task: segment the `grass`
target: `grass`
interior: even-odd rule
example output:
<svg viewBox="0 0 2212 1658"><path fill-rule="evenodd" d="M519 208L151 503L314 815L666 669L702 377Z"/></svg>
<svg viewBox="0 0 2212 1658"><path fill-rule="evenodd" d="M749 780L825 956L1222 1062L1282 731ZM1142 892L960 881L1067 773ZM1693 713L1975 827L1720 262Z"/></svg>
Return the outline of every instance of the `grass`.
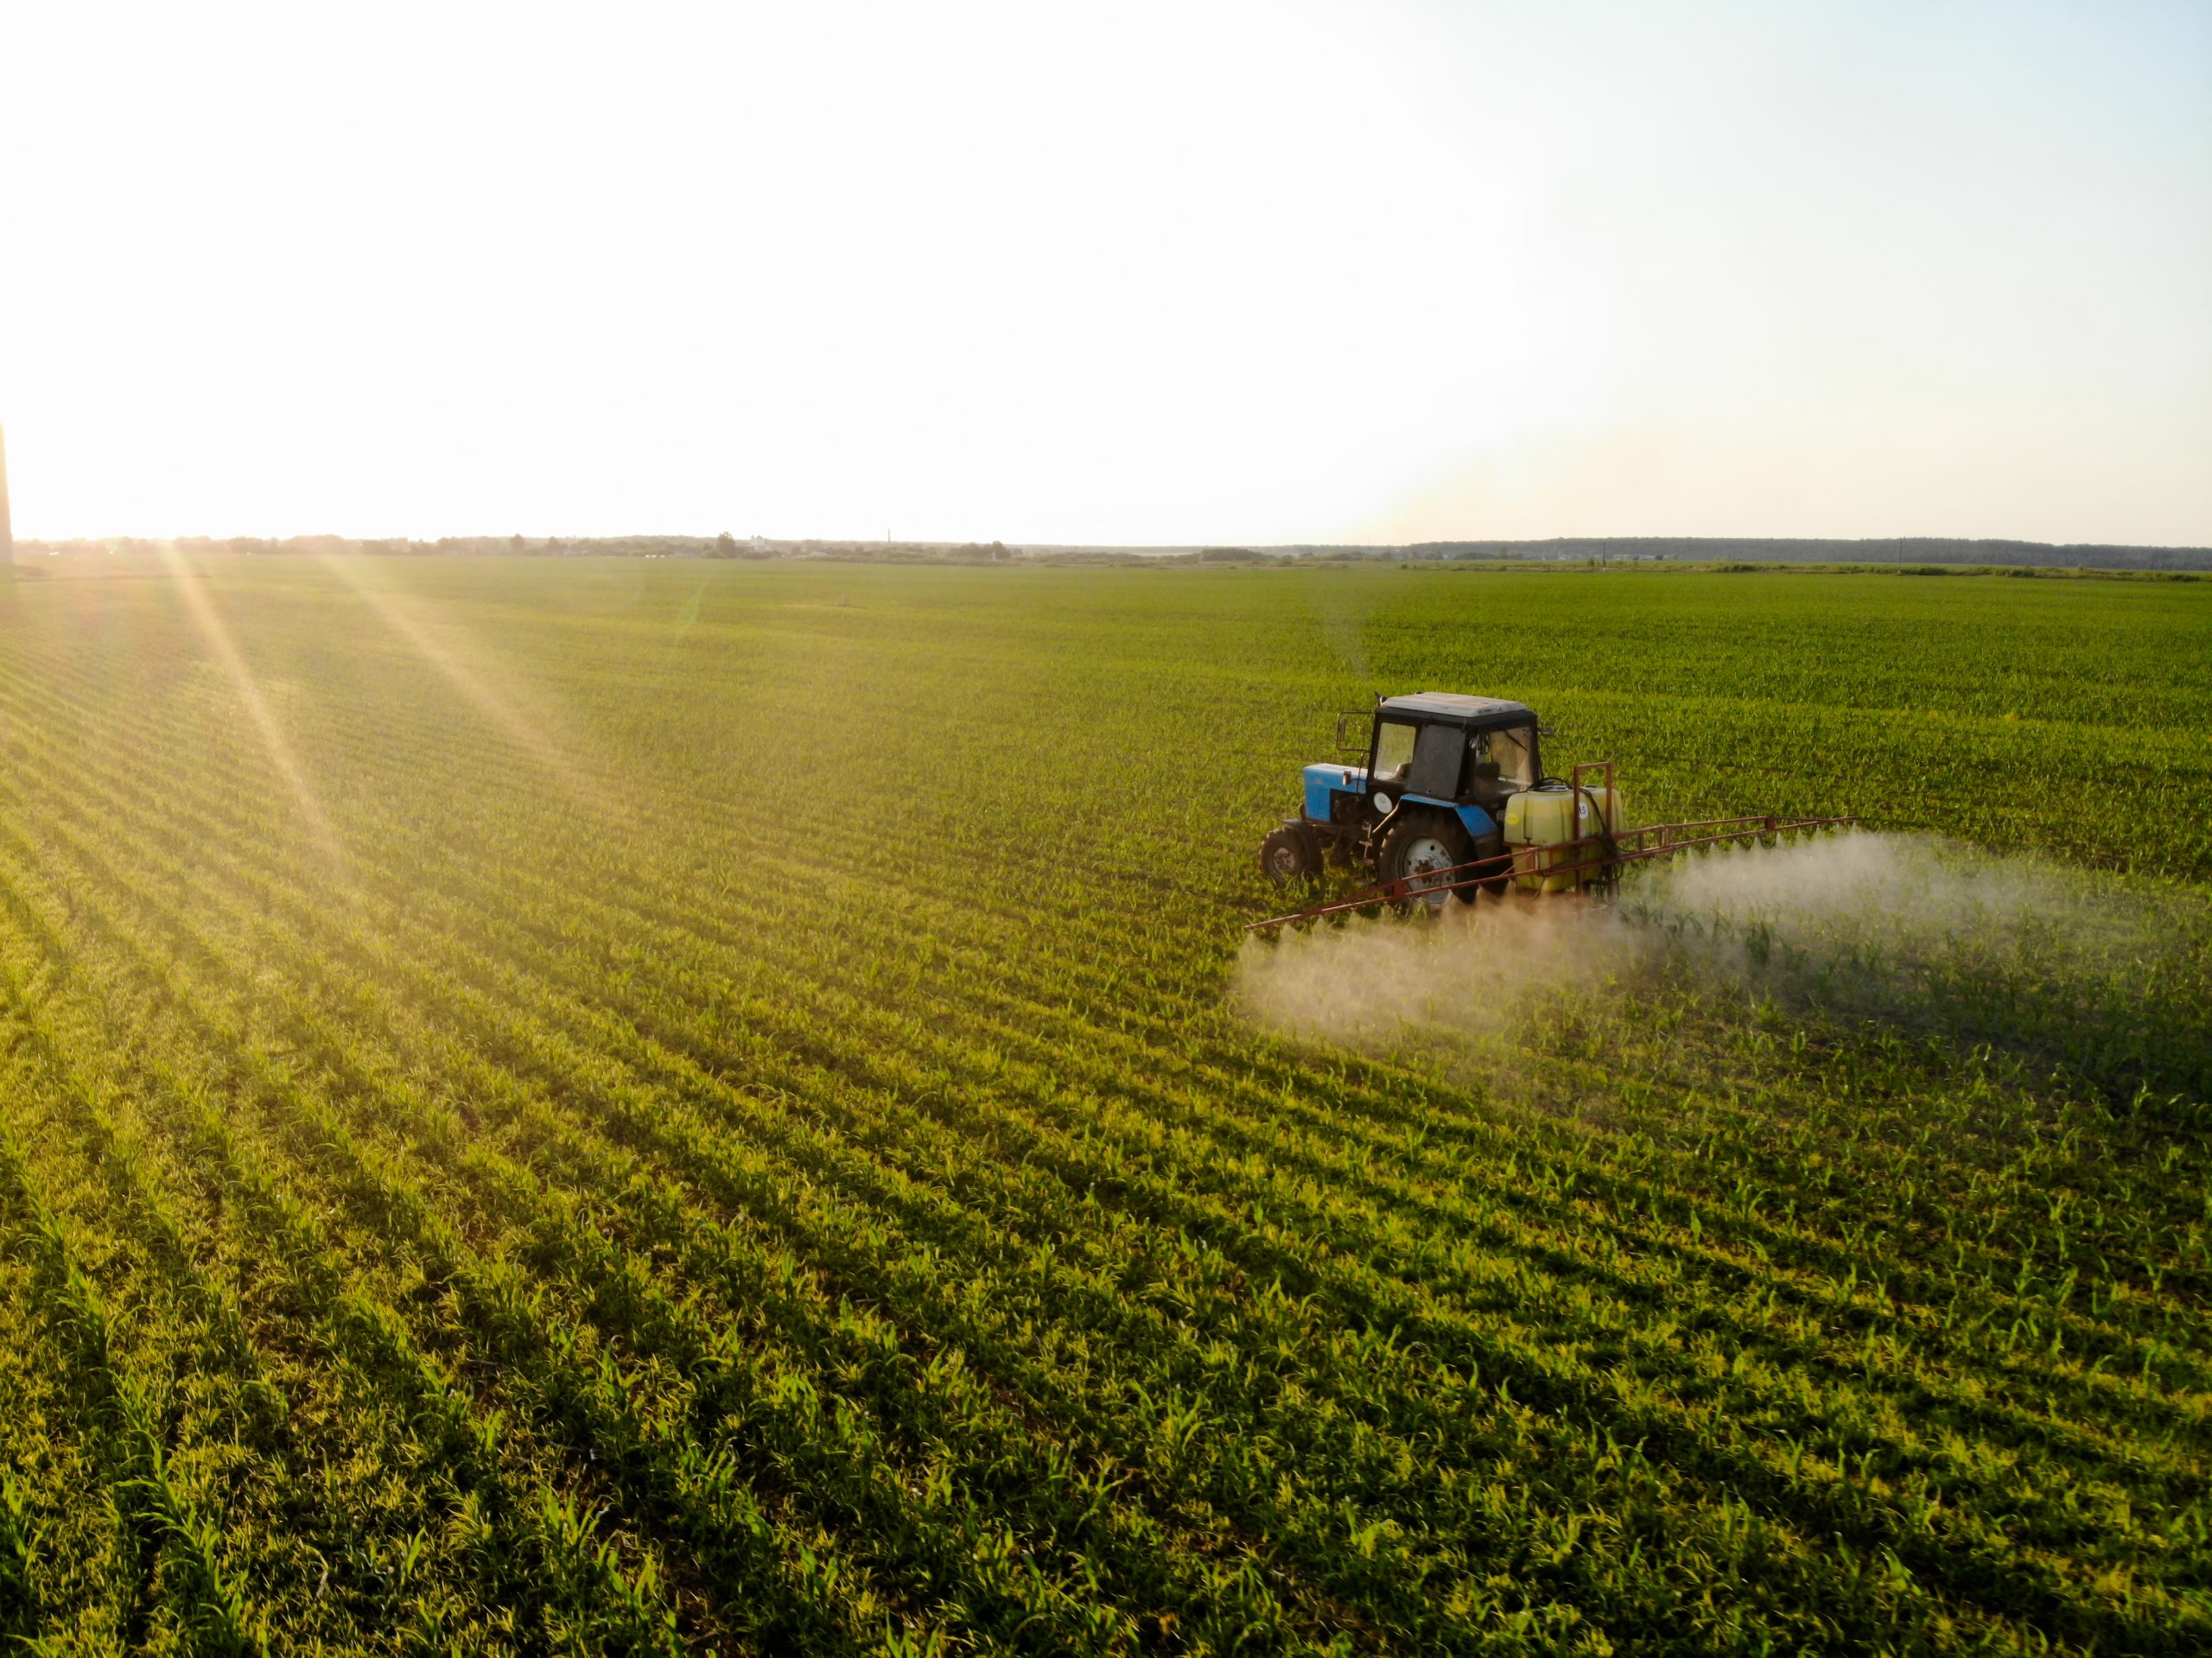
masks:
<svg viewBox="0 0 2212 1658"><path fill-rule="evenodd" d="M2205 1012L2212 986L2212 589L2189 584L1904 581L1879 575L944 569L628 562L109 561L118 577L0 587L0 1626L48 1651L2200 1651L2211 1639ZM1325 1030L1255 1014L1240 924L1268 910L1252 853L1344 707L1431 686L1520 696L1561 728L1552 758L1613 758L1639 818L1761 809L1866 813L1901 860L1840 909L1642 886L1623 918L1506 957L1494 932L1387 934L1439 959L1406 979L1408 1020ZM1476 1027L1456 987L1510 983L1522 1000ZM1318 981L1395 1017L1385 981Z"/></svg>

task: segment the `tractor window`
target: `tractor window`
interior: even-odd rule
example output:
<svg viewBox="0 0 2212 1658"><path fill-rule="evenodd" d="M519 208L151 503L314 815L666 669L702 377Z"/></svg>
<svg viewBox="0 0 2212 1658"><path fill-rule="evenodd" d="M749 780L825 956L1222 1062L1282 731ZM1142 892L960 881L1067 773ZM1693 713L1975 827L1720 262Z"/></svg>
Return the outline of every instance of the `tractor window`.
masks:
<svg viewBox="0 0 2212 1658"><path fill-rule="evenodd" d="M1373 782L1402 784L1414 750L1417 727L1412 724L1392 721L1378 721L1373 773Z"/></svg>
<svg viewBox="0 0 2212 1658"><path fill-rule="evenodd" d="M1464 755L1462 731L1447 724L1433 724L1421 728L1406 785L1412 793L1448 799L1457 793Z"/></svg>
<svg viewBox="0 0 2212 1658"><path fill-rule="evenodd" d="M1495 764L1497 781L1508 785L1525 787L1533 782L1533 733L1526 727L1475 733L1470 742L1471 757L1478 767L1487 762ZM1491 776L1486 767L1478 776Z"/></svg>

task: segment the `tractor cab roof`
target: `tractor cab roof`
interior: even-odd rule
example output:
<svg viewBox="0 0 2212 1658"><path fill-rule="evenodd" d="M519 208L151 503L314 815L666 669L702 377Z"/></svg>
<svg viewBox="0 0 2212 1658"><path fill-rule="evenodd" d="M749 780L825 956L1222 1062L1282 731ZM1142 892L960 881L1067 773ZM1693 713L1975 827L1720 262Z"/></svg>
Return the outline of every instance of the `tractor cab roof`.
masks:
<svg viewBox="0 0 2212 1658"><path fill-rule="evenodd" d="M1377 708L1378 715L1399 715L1423 721L1451 721L1473 728L1487 729L1535 723L1536 715L1524 704L1507 700L1450 692L1424 692L1382 699Z"/></svg>

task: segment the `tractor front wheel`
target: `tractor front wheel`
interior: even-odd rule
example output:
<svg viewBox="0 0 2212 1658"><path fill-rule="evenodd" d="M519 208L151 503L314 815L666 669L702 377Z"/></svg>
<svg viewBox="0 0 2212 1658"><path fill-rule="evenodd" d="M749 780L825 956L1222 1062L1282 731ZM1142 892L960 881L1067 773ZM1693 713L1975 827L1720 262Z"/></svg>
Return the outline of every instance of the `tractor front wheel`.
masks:
<svg viewBox="0 0 2212 1658"><path fill-rule="evenodd" d="M1259 862L1262 873L1280 886L1313 880L1320 873L1320 858L1315 835L1300 825L1284 824L1268 833L1260 848Z"/></svg>
<svg viewBox="0 0 2212 1658"><path fill-rule="evenodd" d="M1378 859L1379 872L1385 880L1407 883L1401 902L1408 907L1417 904L1435 912L1441 909L1461 876L1444 873L1471 861L1474 854L1470 840L1459 824L1440 812L1405 812L1385 833ZM1455 889L1463 901L1472 902L1475 889L1467 886Z"/></svg>

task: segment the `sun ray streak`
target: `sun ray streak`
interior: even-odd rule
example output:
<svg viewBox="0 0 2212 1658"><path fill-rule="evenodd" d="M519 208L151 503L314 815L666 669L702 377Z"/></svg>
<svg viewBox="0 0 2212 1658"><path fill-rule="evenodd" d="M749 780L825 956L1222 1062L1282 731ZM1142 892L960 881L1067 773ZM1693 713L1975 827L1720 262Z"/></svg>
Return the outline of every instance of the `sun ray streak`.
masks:
<svg viewBox="0 0 2212 1658"><path fill-rule="evenodd" d="M621 816L620 804L600 781L583 770L548 732L543 720L534 720L411 613L408 606L365 577L358 564L346 556L324 555L320 561L339 575L388 627L451 683L482 715L541 766L570 802L610 821Z"/></svg>
<svg viewBox="0 0 2212 1658"><path fill-rule="evenodd" d="M169 544L162 549L162 563L174 579L188 616L215 664L227 680L254 727L270 763L289 787L300 817L325 855L341 867L346 861L344 848L293 746L270 707L231 630L206 588L204 575Z"/></svg>

